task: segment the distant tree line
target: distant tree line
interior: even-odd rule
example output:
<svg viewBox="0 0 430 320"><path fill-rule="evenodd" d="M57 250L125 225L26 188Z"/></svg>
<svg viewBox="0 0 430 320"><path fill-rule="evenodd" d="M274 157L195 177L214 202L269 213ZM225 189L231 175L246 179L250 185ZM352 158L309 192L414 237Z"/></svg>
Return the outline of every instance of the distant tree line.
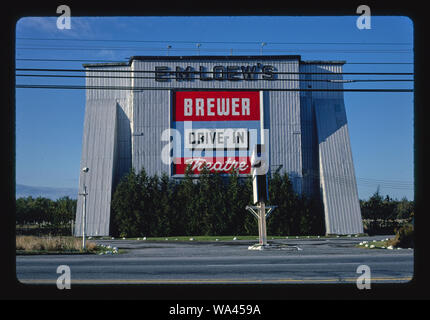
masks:
<svg viewBox="0 0 430 320"><path fill-rule="evenodd" d="M379 187L376 192L367 200L360 200L360 204L362 216L363 219L382 220L388 220L405 219L407 220L412 218L415 210L415 205L414 201L410 201L405 197L400 200L396 200L392 198L387 195L384 197L380 194Z"/></svg>
<svg viewBox="0 0 430 320"><path fill-rule="evenodd" d="M183 179L177 180L170 178L165 174L161 176L148 176L144 170L137 174L133 171L123 177L116 188L112 198L111 235L132 237L149 236L212 235L258 235L257 220L244 208L252 203L252 188L251 179L239 177L237 173L233 173L227 177L204 170L198 178L188 170ZM267 221L267 235L316 235L325 233L323 208L320 200L295 193L288 175L273 174L269 181L269 204L278 206ZM39 233L43 232L71 234L71 222L75 220L77 200L65 197L54 200L42 197L24 197L16 199L16 224L20 226L30 225L37 226ZM367 200L359 200L366 234L393 234L395 229L411 221L415 210L415 203L405 198L398 200L380 194L379 189ZM33 228L26 233L36 232Z"/></svg>
<svg viewBox="0 0 430 320"><path fill-rule="evenodd" d="M413 222L413 218L415 210L415 202L407 200L405 197L400 200L393 199L387 195L384 198L380 193L378 188L374 194L367 200L360 200L361 213L363 220L364 232L370 235L381 234L387 235L396 233L396 231L407 226L412 228L414 227L409 225Z"/></svg>
<svg viewBox="0 0 430 320"><path fill-rule="evenodd" d="M41 197L34 198L30 196L28 197L23 197L16 199L16 224L24 225L29 224L48 224L57 225L66 224L75 219L77 200L67 197L63 197L56 200L52 200L47 198Z"/></svg>
<svg viewBox="0 0 430 320"><path fill-rule="evenodd" d="M245 208L252 203L252 186L250 178L241 178L235 171L226 178L217 173L210 173L208 169L203 169L198 178L187 169L184 178L178 181L170 178L165 174L160 177L156 175L149 177L143 168L138 174L132 171L123 178L117 186L112 198L112 235L130 237L149 236L210 235L258 235L258 225L254 217ZM278 206L267 221L267 231L269 235L289 235L324 234L324 227L322 206L320 202L295 193L287 174L274 174L269 182L270 201L267 205L274 204Z"/></svg>
<svg viewBox="0 0 430 320"><path fill-rule="evenodd" d="M71 235L71 225L75 219L76 212L77 200L67 197L63 197L56 200L52 200L48 198L42 197L34 198L30 196L16 199L16 208L15 212L17 225L16 232L18 234L25 234L42 235L46 234L59 235Z"/></svg>

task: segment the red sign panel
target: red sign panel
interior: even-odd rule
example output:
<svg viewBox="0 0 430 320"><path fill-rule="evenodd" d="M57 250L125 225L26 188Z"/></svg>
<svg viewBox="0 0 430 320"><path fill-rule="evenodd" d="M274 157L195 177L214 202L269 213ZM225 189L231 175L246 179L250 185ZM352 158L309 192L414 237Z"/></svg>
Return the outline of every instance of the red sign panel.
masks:
<svg viewBox="0 0 430 320"><path fill-rule="evenodd" d="M238 174L249 174L251 171L251 166L250 157L215 157L217 158L209 157L198 157L194 158L176 158L175 170L175 174L185 174L186 169L189 164L191 169L194 174L199 174L205 165L210 172L230 173L234 170L238 170Z"/></svg>
<svg viewBox="0 0 430 320"><path fill-rule="evenodd" d="M180 91L175 93L175 104L174 121L255 121L260 120L260 97L259 92L255 91L191 91Z"/></svg>

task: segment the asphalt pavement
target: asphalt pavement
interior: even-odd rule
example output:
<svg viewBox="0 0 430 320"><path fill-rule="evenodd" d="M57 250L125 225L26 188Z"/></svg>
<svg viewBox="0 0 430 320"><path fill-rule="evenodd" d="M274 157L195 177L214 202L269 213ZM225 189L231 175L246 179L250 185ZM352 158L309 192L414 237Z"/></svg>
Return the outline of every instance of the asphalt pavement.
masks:
<svg viewBox="0 0 430 320"><path fill-rule="evenodd" d="M245 283L270 284L289 283L355 283L361 273L357 273L357 269L361 264L369 267L372 282L394 283L411 281L413 274L414 257L412 249L393 250L381 249L367 249L354 247L360 242L384 239L388 236L376 236L374 237L351 237L308 239L269 240L273 248L269 250L251 250L247 249L257 241L241 240L204 242L189 241L185 242L175 241L155 242L140 240L96 240L99 243L125 250L125 253L112 255L20 255L16 257L16 272L18 281L27 285L42 284L55 284L58 277L57 266L64 265L70 267L71 284L90 284L103 285L116 284L224 284Z"/></svg>

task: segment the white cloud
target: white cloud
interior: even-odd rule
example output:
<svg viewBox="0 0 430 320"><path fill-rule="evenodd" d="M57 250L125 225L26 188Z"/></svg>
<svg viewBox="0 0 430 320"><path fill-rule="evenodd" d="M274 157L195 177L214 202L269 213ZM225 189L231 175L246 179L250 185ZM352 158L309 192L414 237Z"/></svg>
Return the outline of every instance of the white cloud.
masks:
<svg viewBox="0 0 430 320"><path fill-rule="evenodd" d="M93 26L92 25L91 18L83 17L73 17L73 13L72 11L71 22L71 29L57 29L57 21L58 17L24 17L19 20L16 25L16 37L24 37L29 36L67 38L96 38Z"/></svg>
<svg viewBox="0 0 430 320"><path fill-rule="evenodd" d="M35 32L36 33L42 35L48 35L46 34L52 35L58 31L56 24L56 17L25 17L18 20L16 27L16 33L17 37L31 33L33 36Z"/></svg>

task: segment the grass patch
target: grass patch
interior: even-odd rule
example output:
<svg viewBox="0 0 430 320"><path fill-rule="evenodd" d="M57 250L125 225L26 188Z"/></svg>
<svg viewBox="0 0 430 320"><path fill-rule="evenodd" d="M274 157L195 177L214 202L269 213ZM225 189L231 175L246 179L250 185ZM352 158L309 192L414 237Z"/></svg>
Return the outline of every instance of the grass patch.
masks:
<svg viewBox="0 0 430 320"><path fill-rule="evenodd" d="M403 246L399 246L397 241L396 238L391 238L387 240L377 241L364 241L357 245L356 247L368 249L389 249L389 250L405 248L403 249L412 248L413 248L413 246L409 247Z"/></svg>
<svg viewBox="0 0 430 320"><path fill-rule="evenodd" d="M387 249L388 246L389 248L389 244L388 244L390 240L383 240L379 241L366 241L360 242L357 246L357 247L369 249Z"/></svg>
<svg viewBox="0 0 430 320"><path fill-rule="evenodd" d="M25 236L16 236L16 254L27 254L62 253L97 253L100 249L95 242L86 241L86 248L84 251L82 248L82 239L69 236L70 237L66 237L58 236L54 237L46 236L48 237Z"/></svg>
<svg viewBox="0 0 430 320"><path fill-rule="evenodd" d="M371 241L373 242L364 241L359 244L358 247L362 247L372 249L376 248L385 249L399 249L403 248L406 249L410 248L414 248L414 231L412 225L407 225L396 229L396 233L394 238L388 238L381 241Z"/></svg>

